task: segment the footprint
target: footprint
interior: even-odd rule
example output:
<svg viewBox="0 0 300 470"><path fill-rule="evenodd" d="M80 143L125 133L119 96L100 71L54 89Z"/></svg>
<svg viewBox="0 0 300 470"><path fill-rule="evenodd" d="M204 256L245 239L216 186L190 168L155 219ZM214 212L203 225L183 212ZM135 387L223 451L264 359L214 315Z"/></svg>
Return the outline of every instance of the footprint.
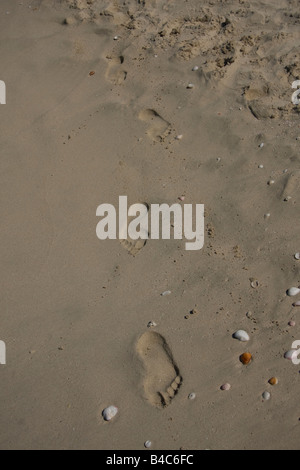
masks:
<svg viewBox="0 0 300 470"><path fill-rule="evenodd" d="M154 141L158 142L162 142L166 136L170 134L170 124L159 115L155 110L151 109L148 109L141 111L138 118L142 121L148 122L150 126L147 133Z"/></svg>
<svg viewBox="0 0 300 470"><path fill-rule="evenodd" d="M137 352L141 359L144 365L145 373L143 382L145 397L153 406L160 408L164 408L168 406L177 393L182 383L182 379L178 369L173 359L172 354L166 341L161 335L155 332L147 332L140 337L137 346Z"/></svg>
<svg viewBox="0 0 300 470"><path fill-rule="evenodd" d="M128 236L128 226L130 222L130 218L128 218L127 221L126 227L122 227L121 232L122 233L124 233L124 237L127 236L127 238L125 239L121 239L120 242L123 247L133 256L136 256L142 249L146 245L149 235L148 231L144 231L144 238L146 238L147 239L142 239L134 240ZM142 204L146 207L147 207L147 211L149 211L149 205L146 203ZM142 233L142 229L140 228L140 229ZM147 216L148 218L148 213Z"/></svg>
<svg viewBox="0 0 300 470"><path fill-rule="evenodd" d="M127 77L127 73L121 66L124 64L125 60L124 56L120 55L122 56L107 56L106 58L109 62L108 69L107 67L106 77L108 80L116 85L120 85L125 81Z"/></svg>
<svg viewBox="0 0 300 470"><path fill-rule="evenodd" d="M299 195L300 183L300 170L294 170L288 177L282 195L282 199L286 201L293 199L295 200L298 195Z"/></svg>

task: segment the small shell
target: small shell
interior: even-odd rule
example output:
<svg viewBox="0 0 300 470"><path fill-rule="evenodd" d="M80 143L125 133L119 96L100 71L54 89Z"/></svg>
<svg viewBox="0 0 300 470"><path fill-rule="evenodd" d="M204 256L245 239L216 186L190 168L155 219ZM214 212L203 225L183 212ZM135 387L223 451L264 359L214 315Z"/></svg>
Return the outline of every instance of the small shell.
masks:
<svg viewBox="0 0 300 470"><path fill-rule="evenodd" d="M190 83L189 83L187 87L187 89L192 89L196 86L194 84Z"/></svg>
<svg viewBox="0 0 300 470"><path fill-rule="evenodd" d="M286 352L284 356L284 358L288 360L293 361L293 360L298 358L298 351L296 350L291 350L287 352Z"/></svg>
<svg viewBox="0 0 300 470"><path fill-rule="evenodd" d="M180 196L178 199L183 202L185 200L185 196Z"/></svg>
<svg viewBox="0 0 300 470"><path fill-rule="evenodd" d="M296 326L296 322L292 320L287 324L291 327L295 327Z"/></svg>
<svg viewBox="0 0 300 470"><path fill-rule="evenodd" d="M152 446L152 442L150 441L146 441L144 444L145 448L151 448Z"/></svg>
<svg viewBox="0 0 300 470"><path fill-rule="evenodd" d="M229 391L231 389L231 385L229 383L227 383L223 385L221 387L222 392L223 391Z"/></svg>
<svg viewBox="0 0 300 470"><path fill-rule="evenodd" d="M265 144L263 143L262 142L259 146L259 148L264 148Z"/></svg>
<svg viewBox="0 0 300 470"><path fill-rule="evenodd" d="M270 186L275 184L275 180L271 180L268 182L268 186L269 184Z"/></svg>
<svg viewBox="0 0 300 470"><path fill-rule="evenodd" d="M260 169L264 169L264 165L261 164L261 166L260 164L258 168Z"/></svg>
<svg viewBox="0 0 300 470"><path fill-rule="evenodd" d="M110 421L117 415L118 411L119 411L117 407L113 406L111 406L103 410L102 415L105 421Z"/></svg>
<svg viewBox="0 0 300 470"><path fill-rule="evenodd" d="M249 353L245 353L240 356L240 362L242 362L242 364L247 365L251 363L252 359L252 355Z"/></svg>
<svg viewBox="0 0 300 470"><path fill-rule="evenodd" d="M114 41L117 41L119 38L119 36L115 36L114 39Z"/></svg>
<svg viewBox="0 0 300 470"><path fill-rule="evenodd" d="M89 74L89 76L91 76L95 75L96 72L95 71L91 71Z"/></svg>
<svg viewBox="0 0 300 470"><path fill-rule="evenodd" d="M294 307L300 307L300 301L298 301L294 303L293 306Z"/></svg>
<svg viewBox="0 0 300 470"><path fill-rule="evenodd" d="M188 397L189 400L195 400L196 396L196 394L194 393L190 393Z"/></svg>
<svg viewBox="0 0 300 470"><path fill-rule="evenodd" d="M296 253L295 255L295 259L298 260L300 260L300 253Z"/></svg>
<svg viewBox="0 0 300 470"><path fill-rule="evenodd" d="M270 393L266 391L267 392L264 392L262 396L265 401L269 401L271 397L271 394Z"/></svg>
<svg viewBox="0 0 300 470"><path fill-rule="evenodd" d="M259 281L253 278L250 279L250 284L253 289L255 289L259 287Z"/></svg>
<svg viewBox="0 0 300 470"><path fill-rule="evenodd" d="M166 291L161 294L163 296L167 296L171 295L171 291Z"/></svg>
<svg viewBox="0 0 300 470"><path fill-rule="evenodd" d="M192 71L194 72L199 70L199 68L200 67L196 66L194 67L193 67Z"/></svg>
<svg viewBox="0 0 300 470"><path fill-rule="evenodd" d="M287 292L287 295L291 297L294 296L298 295L300 293L300 289L295 287L290 288Z"/></svg>
<svg viewBox="0 0 300 470"><path fill-rule="evenodd" d="M238 340L242 342L246 342L250 340L250 338L247 332L243 330L239 330L233 334L233 338Z"/></svg>
<svg viewBox="0 0 300 470"><path fill-rule="evenodd" d="M183 135L177 135L176 138L176 140L182 140L183 139Z"/></svg>
<svg viewBox="0 0 300 470"><path fill-rule="evenodd" d="M279 382L277 378L275 377L274 377L269 380L269 384L273 386L278 385Z"/></svg>
<svg viewBox="0 0 300 470"><path fill-rule="evenodd" d="M157 325L155 322L151 321L147 324L147 328L155 328Z"/></svg>

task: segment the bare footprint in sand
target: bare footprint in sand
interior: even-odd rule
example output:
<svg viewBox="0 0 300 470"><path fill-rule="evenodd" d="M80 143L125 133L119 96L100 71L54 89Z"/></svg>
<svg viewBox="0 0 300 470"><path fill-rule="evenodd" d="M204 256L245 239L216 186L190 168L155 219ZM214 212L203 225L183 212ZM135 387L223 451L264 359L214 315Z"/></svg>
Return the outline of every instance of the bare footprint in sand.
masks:
<svg viewBox="0 0 300 470"><path fill-rule="evenodd" d="M108 68L107 69L106 76L107 80L108 80L116 85L121 85L126 80L127 76L127 72L123 69L122 65L124 64L125 60L126 59L122 56L107 56L106 58L109 62Z"/></svg>
<svg viewBox="0 0 300 470"><path fill-rule="evenodd" d="M121 234L125 238L120 240L121 245L133 256L136 256L145 246L147 242L149 235L148 231L143 231L141 227L140 228L141 235L144 237L137 240L132 239L128 235L128 227L130 220L130 218L127 219L127 223L121 230ZM146 207L149 212L149 207L147 203L142 204ZM147 216L148 218L148 213Z"/></svg>
<svg viewBox="0 0 300 470"><path fill-rule="evenodd" d="M142 111L141 111L139 115L139 119L148 123L149 123L149 127L147 133L153 140L158 142L163 141L166 136L170 134L170 124L159 115L155 110L151 109L147 109Z"/></svg>
<svg viewBox="0 0 300 470"><path fill-rule="evenodd" d="M171 351L164 338L159 334L155 332L147 332L140 337L137 346L137 352L144 365L145 373L143 382L145 398L154 406L160 408L164 408L169 405L177 393L182 383L182 379L178 369L173 359Z"/></svg>
<svg viewBox="0 0 300 470"><path fill-rule="evenodd" d="M287 178L283 193L282 194L282 198L284 201L295 200L299 197L300 181L300 170L295 170Z"/></svg>

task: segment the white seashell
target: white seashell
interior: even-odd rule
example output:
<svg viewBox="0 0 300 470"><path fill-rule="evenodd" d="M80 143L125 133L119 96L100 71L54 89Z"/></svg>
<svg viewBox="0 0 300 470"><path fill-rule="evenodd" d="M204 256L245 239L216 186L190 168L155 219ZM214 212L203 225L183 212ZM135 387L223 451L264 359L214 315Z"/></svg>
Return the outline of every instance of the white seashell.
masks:
<svg viewBox="0 0 300 470"><path fill-rule="evenodd" d="M177 135L176 138L176 140L182 140L183 139L183 135Z"/></svg>
<svg viewBox="0 0 300 470"><path fill-rule="evenodd" d="M258 168L260 169L264 169L264 165L261 164L261 166L260 164Z"/></svg>
<svg viewBox="0 0 300 470"><path fill-rule="evenodd" d="M161 294L163 296L167 296L171 295L171 291L166 291Z"/></svg>
<svg viewBox="0 0 300 470"><path fill-rule="evenodd" d="M194 72L199 70L199 68L200 67L196 66L194 67L193 67L192 71Z"/></svg>
<svg viewBox="0 0 300 470"><path fill-rule="evenodd" d="M291 350L287 352L286 352L284 356L285 359L292 361L295 359L298 359L298 351L296 350Z"/></svg>
<svg viewBox="0 0 300 470"><path fill-rule="evenodd" d="M298 295L300 293L300 289L295 287L293 287L287 291L287 295L291 297Z"/></svg>
<svg viewBox="0 0 300 470"><path fill-rule="evenodd" d="M116 36L114 37L114 41L116 41L120 38L117 36Z"/></svg>
<svg viewBox="0 0 300 470"><path fill-rule="evenodd" d="M103 410L102 415L105 421L111 421L117 414L119 410L115 406L111 406Z"/></svg>
<svg viewBox="0 0 300 470"><path fill-rule="evenodd" d="M242 342L246 342L250 340L250 338L247 332L243 330L238 330L238 331L234 333L233 338L238 340Z"/></svg>
<svg viewBox="0 0 300 470"><path fill-rule="evenodd" d="M268 183L268 185L274 185L275 184L275 180L270 180Z"/></svg>
<svg viewBox="0 0 300 470"><path fill-rule="evenodd" d="M266 391L267 392L264 392L262 396L265 401L269 401L271 397L271 394L270 393Z"/></svg>
<svg viewBox="0 0 300 470"><path fill-rule="evenodd" d="M272 214L268 213L264 215L264 218L267 219L271 217L271 215Z"/></svg>
<svg viewBox="0 0 300 470"><path fill-rule="evenodd" d="M196 86L194 84L190 83L189 83L187 87L187 89L192 89Z"/></svg>
<svg viewBox="0 0 300 470"><path fill-rule="evenodd" d="M292 320L287 324L291 327L295 327L296 326L296 322Z"/></svg>
<svg viewBox="0 0 300 470"><path fill-rule="evenodd" d="M260 148L264 148L265 144L263 143L262 142L259 146Z"/></svg>
<svg viewBox="0 0 300 470"><path fill-rule="evenodd" d="M190 395L189 393L188 399L190 400L194 400L196 398L196 394L195 393L191 393Z"/></svg>
<svg viewBox="0 0 300 470"><path fill-rule="evenodd" d="M155 328L157 325L155 322L151 321L147 324L148 329L149 328Z"/></svg>
<svg viewBox="0 0 300 470"><path fill-rule="evenodd" d="M152 446L152 442L150 441L146 441L144 444L145 448L151 448Z"/></svg>
<svg viewBox="0 0 300 470"><path fill-rule="evenodd" d="M300 307L300 301L298 301L294 303L293 306L294 307Z"/></svg>
<svg viewBox="0 0 300 470"><path fill-rule="evenodd" d="M298 260L300 260L300 253L296 253L295 255L295 259Z"/></svg>

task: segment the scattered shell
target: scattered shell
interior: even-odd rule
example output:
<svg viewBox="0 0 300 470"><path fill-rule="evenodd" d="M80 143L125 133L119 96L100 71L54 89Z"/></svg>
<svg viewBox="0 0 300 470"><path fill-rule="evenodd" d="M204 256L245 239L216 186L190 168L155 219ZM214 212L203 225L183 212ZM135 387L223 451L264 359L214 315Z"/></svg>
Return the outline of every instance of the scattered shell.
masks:
<svg viewBox="0 0 300 470"><path fill-rule="evenodd" d="M167 296L171 295L171 291L166 291L161 294L163 296Z"/></svg>
<svg viewBox="0 0 300 470"><path fill-rule="evenodd" d="M263 143L262 142L259 146L259 148L264 148L265 144Z"/></svg>
<svg viewBox="0 0 300 470"><path fill-rule="evenodd" d="M250 279L251 286L254 290L255 289L259 287L259 281L253 278Z"/></svg>
<svg viewBox="0 0 300 470"><path fill-rule="evenodd" d="M150 441L146 441L144 444L145 448L151 448L152 446L152 442Z"/></svg>
<svg viewBox="0 0 300 470"><path fill-rule="evenodd" d="M199 68L200 67L196 66L194 67L193 67L192 71L194 72L199 70Z"/></svg>
<svg viewBox="0 0 300 470"><path fill-rule="evenodd" d="M278 385L279 381L276 377L274 377L269 380L269 384L273 386Z"/></svg>
<svg viewBox="0 0 300 470"><path fill-rule="evenodd" d="M287 352L286 352L284 356L285 359L292 361L295 359L298 359L298 351L296 350L291 350Z"/></svg>
<svg viewBox="0 0 300 470"><path fill-rule="evenodd" d="M233 334L233 338L238 340L242 342L247 342L251 339L250 338L247 332L243 330L239 330Z"/></svg>
<svg viewBox="0 0 300 470"><path fill-rule="evenodd" d="M252 355L249 353L245 353L240 356L240 362L242 362L242 364L247 365L251 363L252 359Z"/></svg>
<svg viewBox="0 0 300 470"><path fill-rule="evenodd" d="M95 75L96 72L95 71L91 71L89 74L89 76L91 76Z"/></svg>
<svg viewBox="0 0 300 470"><path fill-rule="evenodd" d="M182 140L183 139L183 135L177 135L176 138L176 140Z"/></svg>
<svg viewBox="0 0 300 470"><path fill-rule="evenodd" d="M293 198L291 196L287 196L284 200L284 202L288 202Z"/></svg>
<svg viewBox="0 0 300 470"><path fill-rule="evenodd" d="M223 391L229 391L231 389L231 385L229 383L227 383L223 385L221 387L222 392Z"/></svg>
<svg viewBox="0 0 300 470"><path fill-rule="evenodd" d="M294 296L298 295L300 293L300 289L295 287L290 288L287 292L287 295L291 297Z"/></svg>
<svg viewBox="0 0 300 470"><path fill-rule="evenodd" d="M155 322L151 321L150 321L147 326L147 328L155 328L157 325Z"/></svg>
<svg viewBox="0 0 300 470"><path fill-rule="evenodd" d="M266 391L267 392L264 392L262 396L265 401L269 401L271 397L271 394L270 393Z"/></svg>
<svg viewBox="0 0 300 470"><path fill-rule="evenodd" d="M194 400L196 398L196 394L194 393L190 393L188 397L189 400Z"/></svg>
<svg viewBox="0 0 300 470"><path fill-rule="evenodd" d="M180 196L178 199L183 202L185 200L185 196Z"/></svg>
<svg viewBox="0 0 300 470"><path fill-rule="evenodd" d="M295 259L298 260L300 260L300 253L296 253L295 255Z"/></svg>
<svg viewBox="0 0 300 470"><path fill-rule="evenodd" d="M275 184L275 180L270 180L268 183L268 185L274 185Z"/></svg>
<svg viewBox="0 0 300 470"><path fill-rule="evenodd" d="M117 41L119 38L119 36L115 36L114 39L114 41Z"/></svg>
<svg viewBox="0 0 300 470"><path fill-rule="evenodd" d="M188 83L187 89L192 89L196 86L194 84L190 83L189 85Z"/></svg>
<svg viewBox="0 0 300 470"><path fill-rule="evenodd" d="M119 410L115 406L111 406L103 410L102 415L105 421L111 421L117 414Z"/></svg>
<svg viewBox="0 0 300 470"><path fill-rule="evenodd" d="M268 213L264 215L264 218L267 219L271 217L271 215L272 214Z"/></svg>
<svg viewBox="0 0 300 470"><path fill-rule="evenodd" d="M296 326L296 322L291 320L288 324L290 327L295 327Z"/></svg>
<svg viewBox="0 0 300 470"><path fill-rule="evenodd" d="M260 164L258 168L260 169L264 169L264 165L261 164L261 166Z"/></svg>
<svg viewBox="0 0 300 470"><path fill-rule="evenodd" d="M300 307L300 301L298 301L294 303L293 306L294 307Z"/></svg>

